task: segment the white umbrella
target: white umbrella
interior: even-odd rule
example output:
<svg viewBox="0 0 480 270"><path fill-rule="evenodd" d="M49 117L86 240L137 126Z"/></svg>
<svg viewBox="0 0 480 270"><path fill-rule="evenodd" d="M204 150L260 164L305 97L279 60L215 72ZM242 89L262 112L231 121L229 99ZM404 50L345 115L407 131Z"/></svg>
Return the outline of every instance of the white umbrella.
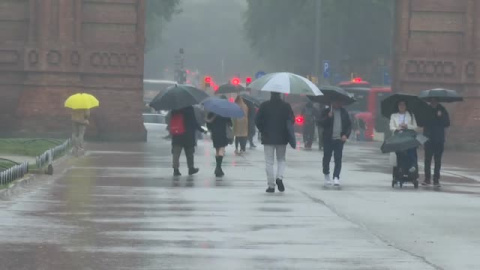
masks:
<svg viewBox="0 0 480 270"><path fill-rule="evenodd" d="M249 85L249 88L262 91L275 92L286 94L303 94L305 95L318 96L323 94L317 86L307 79L301 76L292 73L284 72L277 73L271 73L264 76L256 80Z"/></svg>

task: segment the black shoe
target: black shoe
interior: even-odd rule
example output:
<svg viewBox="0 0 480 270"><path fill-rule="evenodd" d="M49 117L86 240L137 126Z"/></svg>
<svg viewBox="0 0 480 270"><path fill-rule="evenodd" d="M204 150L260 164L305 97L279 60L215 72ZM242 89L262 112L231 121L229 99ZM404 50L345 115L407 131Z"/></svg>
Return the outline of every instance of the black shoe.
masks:
<svg viewBox="0 0 480 270"><path fill-rule="evenodd" d="M441 186L439 182L436 182L432 185L436 188L440 188Z"/></svg>
<svg viewBox="0 0 480 270"><path fill-rule="evenodd" d="M177 176L181 176L181 174L179 170L178 169L174 169L174 171L173 175L176 177Z"/></svg>
<svg viewBox="0 0 480 270"><path fill-rule="evenodd" d="M214 172L216 177L223 177L225 175L221 167L217 167L215 170L215 172Z"/></svg>
<svg viewBox="0 0 480 270"><path fill-rule="evenodd" d="M280 179L276 179L276 183L278 187L278 189L280 192L284 192L285 190L285 188L282 180Z"/></svg>
<svg viewBox="0 0 480 270"><path fill-rule="evenodd" d="M423 182L422 181L422 186L427 186L431 185L431 182L426 180Z"/></svg>
<svg viewBox="0 0 480 270"><path fill-rule="evenodd" d="M271 187L268 187L266 190L267 193L274 193L275 192L275 188Z"/></svg>
<svg viewBox="0 0 480 270"><path fill-rule="evenodd" d="M189 169L189 174L190 176L195 174L199 172L199 169L197 168L193 168Z"/></svg>

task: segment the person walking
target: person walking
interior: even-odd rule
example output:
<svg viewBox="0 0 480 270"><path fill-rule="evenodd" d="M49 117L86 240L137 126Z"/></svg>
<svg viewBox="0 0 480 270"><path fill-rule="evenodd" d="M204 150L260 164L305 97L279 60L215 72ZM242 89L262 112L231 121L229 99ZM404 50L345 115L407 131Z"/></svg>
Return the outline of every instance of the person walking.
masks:
<svg viewBox="0 0 480 270"><path fill-rule="evenodd" d="M86 128L89 124L90 110L88 109L74 109L71 114L72 128L72 139L73 149L72 151L75 156L79 155L81 151L84 151L84 137Z"/></svg>
<svg viewBox="0 0 480 270"><path fill-rule="evenodd" d="M242 108L243 111L245 116L242 118L238 118L233 120L233 130L235 138L235 153L238 154L243 154L246 150L246 146L248 135L248 108L243 99L241 96L237 96L235 100L235 103ZM240 150L239 152L238 148L240 144Z"/></svg>
<svg viewBox="0 0 480 270"><path fill-rule="evenodd" d="M283 178L286 164L286 150L289 139L289 134L287 126L288 122L294 123L294 114L290 105L281 99L281 97L279 93L272 92L270 100L262 103L256 117L255 123L261 135L261 141L264 146L264 150L266 166L266 171L268 182L268 187L265 192L271 193L275 192L275 187L277 184L279 192L283 192L285 189L283 182ZM275 177L274 173L274 166L275 154L277 159L277 173Z"/></svg>
<svg viewBox="0 0 480 270"><path fill-rule="evenodd" d="M250 149L252 149L256 148L256 145L255 145L253 140L256 134L255 118L256 114L256 109L255 105L251 102L246 102L246 103L248 110L248 139L250 147Z"/></svg>
<svg viewBox="0 0 480 270"><path fill-rule="evenodd" d="M434 160L434 168L433 183L435 187L440 187L440 175L443 152L444 152L445 134L445 129L450 126L450 120L448 112L439 102L438 99L433 98L433 99L428 100L432 108L433 119L424 125L424 135L430 139L424 145L425 153L424 167L425 173L425 179L422 185L426 186L431 184L431 167L432 157Z"/></svg>
<svg viewBox="0 0 480 270"><path fill-rule="evenodd" d="M223 177L224 173L222 169L222 164L225 153L225 147L229 144L229 140L227 136L227 128L232 127L232 122L230 118L222 117L213 113L208 113L206 117L207 128L210 130L212 138L213 146L216 150L215 156L216 160L216 167L214 173L216 177Z"/></svg>
<svg viewBox="0 0 480 270"><path fill-rule="evenodd" d="M172 152L173 162L174 176L181 176L179 169L180 165L179 160L182 150L184 150L186 156L188 168L188 174L191 175L198 173L199 169L194 167L194 155L196 143L196 135L195 131L200 131L204 133L205 131L198 123L195 117L194 107L190 106L182 109L172 111L169 125L169 129L172 139Z"/></svg>
<svg viewBox="0 0 480 270"><path fill-rule="evenodd" d="M324 145L323 166L323 170L325 181L325 186L330 186L332 183L330 176L330 163L333 153L335 165L333 175L333 185L339 188L340 184L340 176L342 165L342 158L344 145L351 133L351 122L349 114L346 109L342 107L342 103L339 101L334 101L331 108L326 109L322 112L318 123L323 127L323 139Z"/></svg>
<svg viewBox="0 0 480 270"><path fill-rule="evenodd" d="M321 115L322 112L325 107L324 105L319 104L319 108L315 108L316 110L317 115L316 116L317 125L318 143L318 147L319 151L323 150L323 127L320 125L318 120L320 119Z"/></svg>
<svg viewBox="0 0 480 270"><path fill-rule="evenodd" d="M306 150L311 150L314 138L315 132L316 115L318 114L316 110L313 105L313 103L309 101L306 105L302 111L302 114L304 118L303 133L304 146Z"/></svg>

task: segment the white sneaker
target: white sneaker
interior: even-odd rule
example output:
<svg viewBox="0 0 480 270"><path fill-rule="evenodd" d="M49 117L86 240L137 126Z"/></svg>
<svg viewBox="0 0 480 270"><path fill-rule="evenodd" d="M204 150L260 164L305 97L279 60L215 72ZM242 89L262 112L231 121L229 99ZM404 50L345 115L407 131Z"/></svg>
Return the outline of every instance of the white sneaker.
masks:
<svg viewBox="0 0 480 270"><path fill-rule="evenodd" d="M333 181L334 182L334 186L336 186L336 187L340 186L340 182L339 178L335 177Z"/></svg>
<svg viewBox="0 0 480 270"><path fill-rule="evenodd" d="M325 174L324 176L325 178L324 186L331 186L332 184L331 180L330 175Z"/></svg>

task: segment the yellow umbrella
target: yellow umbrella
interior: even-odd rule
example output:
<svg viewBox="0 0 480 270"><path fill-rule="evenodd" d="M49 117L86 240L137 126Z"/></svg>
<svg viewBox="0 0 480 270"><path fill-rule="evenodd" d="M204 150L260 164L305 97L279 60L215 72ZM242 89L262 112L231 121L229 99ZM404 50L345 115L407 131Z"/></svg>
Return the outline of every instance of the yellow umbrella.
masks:
<svg viewBox="0 0 480 270"><path fill-rule="evenodd" d="M65 102L64 106L68 108L75 109L90 109L99 106L99 102L97 98L96 98L92 95L84 93L78 93L69 97Z"/></svg>

